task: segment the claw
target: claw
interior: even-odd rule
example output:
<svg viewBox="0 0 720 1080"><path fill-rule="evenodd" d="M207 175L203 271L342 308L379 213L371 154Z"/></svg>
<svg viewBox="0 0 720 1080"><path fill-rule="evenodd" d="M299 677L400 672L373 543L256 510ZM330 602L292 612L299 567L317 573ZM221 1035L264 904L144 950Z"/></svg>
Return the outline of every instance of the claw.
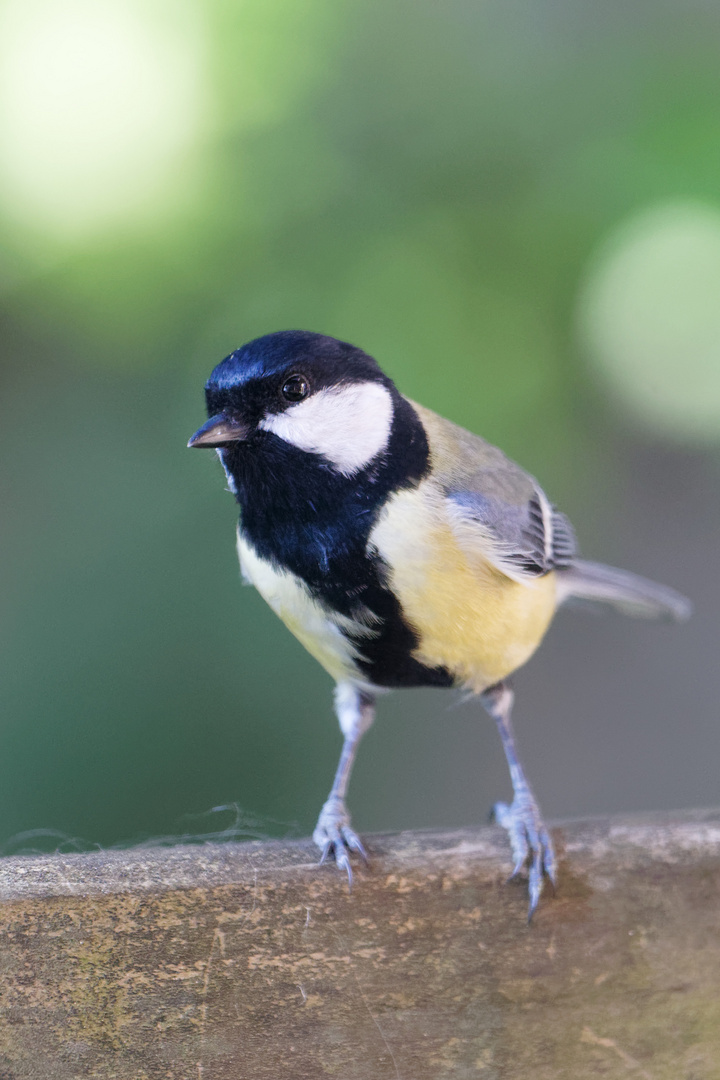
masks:
<svg viewBox="0 0 720 1080"><path fill-rule="evenodd" d="M353 876L350 861L345 850L342 850L336 853L336 865L339 871L344 870L347 874L349 891L352 889Z"/></svg>
<svg viewBox="0 0 720 1080"><path fill-rule="evenodd" d="M550 836L546 829L542 828L540 838L543 849L543 866L545 874L550 882L553 892L556 890L557 882L557 867L555 854L553 844Z"/></svg>
<svg viewBox="0 0 720 1080"><path fill-rule="evenodd" d="M509 881L518 876L529 863L528 876L529 901L528 918L529 923L539 903L545 876L549 879L554 890L556 882L556 861L551 838L541 819L539 809L529 791L521 791L510 806L504 803L496 803L492 813L495 821L508 832L514 863Z"/></svg>
<svg viewBox="0 0 720 1080"><path fill-rule="evenodd" d="M358 853L367 865L368 859L366 851L360 839L351 827L349 814L342 800L335 798L328 800L322 808L313 836L314 841L321 850L320 864L325 863L331 855L334 857L337 868L347 874L349 890L352 890L353 876L349 853L353 851Z"/></svg>
<svg viewBox="0 0 720 1080"><path fill-rule="evenodd" d="M326 861L332 849L332 841L327 840L322 849L321 856L319 861L319 865L323 865Z"/></svg>
<svg viewBox="0 0 720 1080"><path fill-rule="evenodd" d="M343 834L346 844L349 849L357 852L361 857L366 866L370 862L365 848L358 836L351 830L347 830L343 830Z"/></svg>

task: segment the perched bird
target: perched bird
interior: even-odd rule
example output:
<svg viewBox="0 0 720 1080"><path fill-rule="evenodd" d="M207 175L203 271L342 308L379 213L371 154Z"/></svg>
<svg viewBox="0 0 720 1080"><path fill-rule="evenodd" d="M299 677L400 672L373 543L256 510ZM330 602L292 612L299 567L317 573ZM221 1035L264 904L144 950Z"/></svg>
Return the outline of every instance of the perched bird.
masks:
<svg viewBox="0 0 720 1080"><path fill-rule="evenodd" d="M190 439L189 447L215 447L239 506L238 549L242 573L336 682L335 706L344 741L337 772L313 834L324 861L331 855L351 880L350 852L366 856L346 809L346 792L359 741L373 721L375 696L394 687L459 687L475 693L498 726L515 793L511 805L497 804L494 817L508 831L516 875L529 863L529 916L537 906L545 875L555 883L556 863L552 842L517 756L511 723L513 695L507 680L537 649L557 608L570 597L604 602L631 615L686 618L690 603L674 591L627 572L577 558L574 533L566 517L555 509L535 480L492 445L403 396L373 358L355 346L314 332L282 331L251 340L217 365L205 386L208 420Z"/></svg>

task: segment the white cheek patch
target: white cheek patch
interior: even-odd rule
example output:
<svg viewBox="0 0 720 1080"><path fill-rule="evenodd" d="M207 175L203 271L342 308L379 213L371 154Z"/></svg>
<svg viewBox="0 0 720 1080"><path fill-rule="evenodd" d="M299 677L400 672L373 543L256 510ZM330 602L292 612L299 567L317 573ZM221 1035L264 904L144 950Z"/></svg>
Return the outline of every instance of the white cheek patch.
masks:
<svg viewBox="0 0 720 1080"><path fill-rule="evenodd" d="M393 420L393 405L390 391L374 381L320 390L281 413L265 417L259 426L304 451L324 455L343 475L350 476L364 467L387 446Z"/></svg>

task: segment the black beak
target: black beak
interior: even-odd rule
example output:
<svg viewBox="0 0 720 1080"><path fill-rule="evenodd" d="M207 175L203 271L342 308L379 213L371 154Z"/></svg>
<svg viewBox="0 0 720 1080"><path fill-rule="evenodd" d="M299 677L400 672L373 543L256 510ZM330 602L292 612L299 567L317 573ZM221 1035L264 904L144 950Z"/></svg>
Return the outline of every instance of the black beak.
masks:
<svg viewBox="0 0 720 1080"><path fill-rule="evenodd" d="M196 431L187 444L189 448L209 448L218 447L231 442L244 441L253 429L252 425L233 419L223 412L212 417L201 427Z"/></svg>

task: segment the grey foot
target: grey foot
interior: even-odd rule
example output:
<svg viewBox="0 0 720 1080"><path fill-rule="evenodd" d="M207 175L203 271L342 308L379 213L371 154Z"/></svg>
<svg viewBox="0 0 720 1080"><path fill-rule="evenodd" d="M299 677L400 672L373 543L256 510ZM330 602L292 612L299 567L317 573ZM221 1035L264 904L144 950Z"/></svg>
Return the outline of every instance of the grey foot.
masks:
<svg viewBox="0 0 720 1080"><path fill-rule="evenodd" d="M539 809L531 794L527 792L516 796L511 805L497 803L493 809L494 820L508 832L514 863L511 879L517 876L529 862L528 882L529 886L528 922L538 906L545 874L554 887L556 883L556 860L552 841L540 815Z"/></svg>
<svg viewBox="0 0 720 1080"><path fill-rule="evenodd" d="M349 857L349 851L357 851L367 863L367 854L361 841L350 825L350 818L343 800L331 797L324 805L320 813L313 835L314 842L321 850L321 865L332 855L338 868L346 872L349 886L352 886L353 875Z"/></svg>

